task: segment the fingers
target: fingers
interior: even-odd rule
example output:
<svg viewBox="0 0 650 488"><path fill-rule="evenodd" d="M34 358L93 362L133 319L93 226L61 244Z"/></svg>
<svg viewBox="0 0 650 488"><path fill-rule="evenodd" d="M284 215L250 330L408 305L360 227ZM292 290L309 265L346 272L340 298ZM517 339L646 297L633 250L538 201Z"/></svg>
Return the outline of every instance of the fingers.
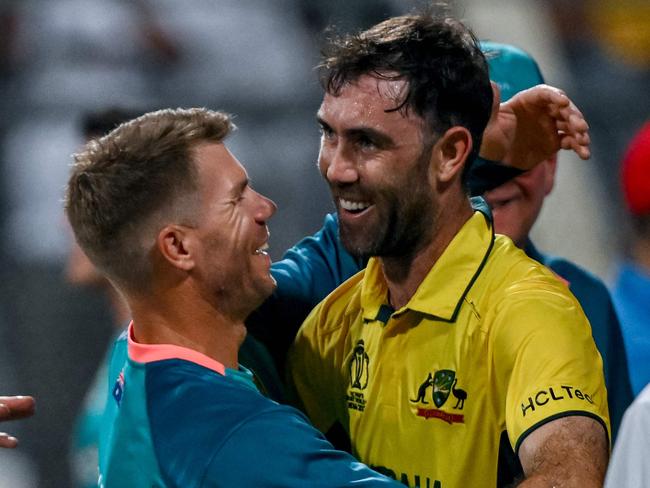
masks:
<svg viewBox="0 0 650 488"><path fill-rule="evenodd" d="M589 128L584 116L580 110L571 102L568 106L564 107L557 107L549 106L551 116L559 120L568 121L577 124L579 123L584 126L585 130Z"/></svg>
<svg viewBox="0 0 650 488"><path fill-rule="evenodd" d="M573 150L581 159L585 160L589 159L590 155L590 150L589 146L590 142L588 135L585 136L581 135L576 136L564 134L565 133L559 132L560 142L560 148L567 150Z"/></svg>
<svg viewBox="0 0 650 488"><path fill-rule="evenodd" d="M585 160L589 159L591 154L589 146L580 143L575 140L575 138L569 137L565 137L561 139L561 146L563 149L572 150L582 159Z"/></svg>
<svg viewBox="0 0 650 488"><path fill-rule="evenodd" d="M578 117L572 117L567 121L556 119L556 128L560 131L567 133L581 134L587 136L588 134L589 127L586 121Z"/></svg>
<svg viewBox="0 0 650 488"><path fill-rule="evenodd" d="M574 103L569 99L563 91L556 88L545 85L541 85L533 89L540 89L540 99L541 103L546 105L547 113L556 121L557 129L568 134L586 134L589 128L584 116Z"/></svg>
<svg viewBox="0 0 650 488"><path fill-rule="evenodd" d="M540 84L519 93L522 95L522 102L529 103L541 106L552 106L558 109L564 108L572 104L571 101L564 91L558 88L544 84Z"/></svg>
<svg viewBox="0 0 650 488"><path fill-rule="evenodd" d="M590 146L589 127L584 116L562 90L546 85L538 85L527 90L520 92L507 102L502 105L500 120L508 120L505 116L509 112L515 116L513 153L505 157L518 162L525 161L526 155L534 154L534 163L548 158L551 151L555 152L561 148L567 150L573 150L581 159L588 159L590 155ZM520 152L518 148L525 149Z"/></svg>
<svg viewBox="0 0 650 488"><path fill-rule="evenodd" d="M35 401L33 397L29 396L6 396L4 397L0 397L0 421L5 420L14 420L28 417L34 414L35 408Z"/></svg>
<svg viewBox="0 0 650 488"><path fill-rule="evenodd" d="M590 155L590 145L589 126L583 115L573 103L570 103L566 106L558 109L555 115L551 112L551 116L555 118L557 131L560 138L561 149L572 150L583 160L589 159Z"/></svg>
<svg viewBox="0 0 650 488"><path fill-rule="evenodd" d="M590 127L579 112L571 115L566 123L562 122L558 122L558 128L560 132L561 140L561 145L563 149L569 149L575 151L578 156L584 160L589 159L590 155L590 145L591 141L588 131Z"/></svg>
<svg viewBox="0 0 650 488"><path fill-rule="evenodd" d="M512 104L517 112L523 111L533 113L541 111L558 121L568 122L575 117L575 121L581 120L584 121L584 116L577 107L562 90L548 85L537 85L515 95L510 101L506 102Z"/></svg>
<svg viewBox="0 0 650 488"><path fill-rule="evenodd" d="M0 448L15 448L18 444L18 439L6 433L0 433Z"/></svg>
<svg viewBox="0 0 650 488"><path fill-rule="evenodd" d="M582 146L589 146L591 142L589 132L585 129L583 125L578 125L560 122L556 126L557 132L560 137L569 137L575 139L576 143Z"/></svg>
<svg viewBox="0 0 650 488"><path fill-rule="evenodd" d="M33 415L35 408L35 399L29 396L4 396L0 398L0 421L21 419ZM0 448L15 448L18 444L18 440L9 434L2 432L0 435Z"/></svg>

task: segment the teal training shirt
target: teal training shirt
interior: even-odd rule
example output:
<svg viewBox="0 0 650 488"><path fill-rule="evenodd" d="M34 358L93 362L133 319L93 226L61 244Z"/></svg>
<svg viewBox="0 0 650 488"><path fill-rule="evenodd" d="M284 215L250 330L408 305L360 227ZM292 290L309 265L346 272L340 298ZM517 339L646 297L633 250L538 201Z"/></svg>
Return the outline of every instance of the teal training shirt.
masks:
<svg viewBox="0 0 650 488"><path fill-rule="evenodd" d="M277 403L260 394L248 369L233 370L195 351L173 345L146 345L135 342L130 330L116 341L109 368L110 385L100 438L99 454L100 488L112 488L270 486L296 487L301 486L342 487L397 486L395 482L371 470L346 453L335 450L298 410Z"/></svg>

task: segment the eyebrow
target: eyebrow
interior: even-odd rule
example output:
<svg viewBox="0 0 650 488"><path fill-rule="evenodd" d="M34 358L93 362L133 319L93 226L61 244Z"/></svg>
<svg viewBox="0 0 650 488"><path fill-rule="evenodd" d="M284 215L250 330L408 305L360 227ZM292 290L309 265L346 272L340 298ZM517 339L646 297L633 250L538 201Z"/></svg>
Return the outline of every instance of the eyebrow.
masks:
<svg viewBox="0 0 650 488"><path fill-rule="evenodd" d="M371 127L361 126L343 130L344 135L352 139L356 139L362 136L370 138L378 145L384 147L392 147L396 145L393 139L384 133L377 130ZM321 127L333 130L329 124L318 114L316 118L318 123Z"/></svg>

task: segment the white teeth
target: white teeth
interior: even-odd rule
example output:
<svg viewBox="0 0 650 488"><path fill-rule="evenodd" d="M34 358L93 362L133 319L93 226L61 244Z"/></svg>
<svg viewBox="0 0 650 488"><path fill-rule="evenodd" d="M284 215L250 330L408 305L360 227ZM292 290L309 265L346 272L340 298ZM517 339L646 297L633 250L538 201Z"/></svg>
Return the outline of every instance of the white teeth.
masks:
<svg viewBox="0 0 650 488"><path fill-rule="evenodd" d="M339 201L340 206L345 210L351 211L355 211L364 210L370 206L370 203L364 202L356 202L340 198Z"/></svg>
<svg viewBox="0 0 650 488"><path fill-rule="evenodd" d="M265 251L269 249L269 245L270 244L266 243L264 245L257 249L256 249L254 254L259 255L265 255L269 254Z"/></svg>

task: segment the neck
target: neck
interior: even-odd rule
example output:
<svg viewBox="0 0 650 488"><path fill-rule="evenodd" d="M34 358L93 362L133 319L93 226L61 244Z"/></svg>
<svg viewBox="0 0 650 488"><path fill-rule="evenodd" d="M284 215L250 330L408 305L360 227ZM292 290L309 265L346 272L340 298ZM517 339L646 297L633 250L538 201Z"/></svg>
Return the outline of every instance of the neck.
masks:
<svg viewBox="0 0 650 488"><path fill-rule="evenodd" d="M159 292L146 297L130 297L129 303L132 313L134 334L138 342L148 344L170 344L188 348L201 353L221 363L226 367L234 369L238 368L238 351L245 338L246 330L243 320L239 321L231 319L200 298L175 289L171 292Z"/></svg>
<svg viewBox="0 0 650 488"><path fill-rule="evenodd" d="M125 323L131 319L131 312L126 302L117 290L111 285L110 285L107 292L111 306L114 322L117 327L123 327Z"/></svg>
<svg viewBox="0 0 650 488"><path fill-rule="evenodd" d="M473 211L468 200L464 198L455 205L440 204L442 210L437 217L434 225L432 226L429 243L414 253L409 255L396 257L381 257L382 270L388 287L390 304L396 310L407 304L431 269L443 253L453 238L472 215Z"/></svg>

